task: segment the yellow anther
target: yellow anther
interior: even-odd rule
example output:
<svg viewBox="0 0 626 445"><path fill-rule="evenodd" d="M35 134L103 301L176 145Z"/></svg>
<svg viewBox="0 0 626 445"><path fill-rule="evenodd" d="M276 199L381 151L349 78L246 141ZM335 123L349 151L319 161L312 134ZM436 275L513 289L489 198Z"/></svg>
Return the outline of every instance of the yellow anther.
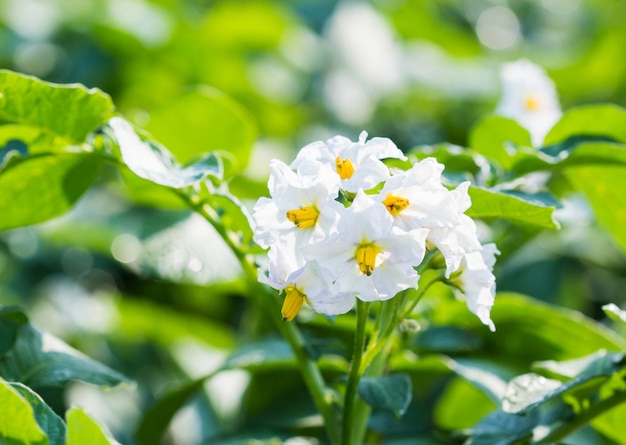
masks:
<svg viewBox="0 0 626 445"><path fill-rule="evenodd" d="M286 291L286 296L283 303L281 311L282 319L284 321L289 321L293 320L300 310L303 304L305 299L305 295L293 286L290 286L285 289Z"/></svg>
<svg viewBox="0 0 626 445"><path fill-rule="evenodd" d="M342 160L339 156L336 159L336 170L342 180L351 178L355 171L354 167L351 162L348 158Z"/></svg>
<svg viewBox="0 0 626 445"><path fill-rule="evenodd" d="M409 200L405 198L398 197L391 194L389 194L383 202L388 211L392 215L396 215L406 208L409 204Z"/></svg>
<svg viewBox="0 0 626 445"><path fill-rule="evenodd" d="M310 206L306 206L299 209L289 210L286 214L287 219L295 224L299 228L309 228L313 226L316 222L319 215L319 211L314 207Z"/></svg>
<svg viewBox="0 0 626 445"><path fill-rule="evenodd" d="M542 106L542 101L537 96L530 94L525 97L524 101L524 105L528 110L533 111L538 111Z"/></svg>
<svg viewBox="0 0 626 445"><path fill-rule="evenodd" d="M376 261L376 257L380 250L378 247L371 243L366 244L362 244L357 247L356 256L356 260L358 264L360 270L364 275L370 276L374 270Z"/></svg>

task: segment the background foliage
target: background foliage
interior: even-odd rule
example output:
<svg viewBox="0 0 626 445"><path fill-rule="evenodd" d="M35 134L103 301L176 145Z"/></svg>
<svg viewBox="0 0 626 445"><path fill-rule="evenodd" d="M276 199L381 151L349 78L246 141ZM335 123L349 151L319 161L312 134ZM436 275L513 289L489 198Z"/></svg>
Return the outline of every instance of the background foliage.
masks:
<svg viewBox="0 0 626 445"><path fill-rule="evenodd" d="M453 144L471 148L494 161L495 173L488 175L491 187L539 169L551 171L549 193L531 197L547 207L535 207L493 190L474 189L472 216L484 219L503 253L496 266L499 294L493 316L498 332L490 335L446 291L434 292L419 305L420 334L402 334L411 352L396 355L390 363L390 375L408 375L412 401L393 399L377 403L370 426L372 443L406 443L418 436L437 444L437 432L469 429L494 409L505 381L532 370L564 378L556 365L543 362L576 359L603 349L624 350L623 325L607 319L600 307L609 302L624 306L626 277L622 146L590 139L574 144L569 137L601 134L618 144L626 143L624 110L608 107L572 108L606 101L626 107L625 3L606 0L345 2L323 1L69 1L3 0L0 4L0 66L52 81L98 87L111 96L78 87L68 103L65 89L48 103L25 103L12 107L23 92L34 93L40 83L2 77L0 102L2 172L0 176L0 305L22 307L3 312L2 355L24 336L48 332L107 366L79 363L79 375L66 375L54 382L21 379L19 369L3 369L3 379L24 382L0 386L7 395L38 393L67 424L85 421L82 410L65 412L74 404L81 405L122 443L155 443L165 429L164 443L238 443L298 435L318 438L321 429L290 352L250 292L236 259L206 221L189 211L183 195L167 188L200 173L228 186L231 193L201 193L239 237L240 245L255 253L233 195L247 205L266 193L267 163L272 156L288 161L301 145L339 133L355 138L361 130L393 139L403 150L420 147L414 156L435 153L450 175L482 177L474 152L456 153ZM499 96L499 65L524 56L544 66L556 83L564 110L572 109L547 138L545 157L521 152L513 160L501 152L493 130L509 124L482 117L493 110ZM91 133L117 110L167 148L181 165L159 178L121 151L106 159L106 137ZM344 374L354 322L348 315L331 322L305 313L304 334L330 382ZM570 443L624 443L618 413L608 412ZM493 430L487 418L474 443L488 443ZM97 149L92 155L67 148L86 144ZM597 375L609 378L616 369L599 365ZM105 391L91 384L112 386L122 381L135 382ZM13 396L15 413L24 408L23 398ZM548 208L559 200L568 204L563 211ZM528 434L528 425L516 425L520 438ZM167 393L160 411L150 409ZM32 443L43 440L33 427ZM373 389L364 398L378 397ZM406 411L400 422L393 416Z"/></svg>

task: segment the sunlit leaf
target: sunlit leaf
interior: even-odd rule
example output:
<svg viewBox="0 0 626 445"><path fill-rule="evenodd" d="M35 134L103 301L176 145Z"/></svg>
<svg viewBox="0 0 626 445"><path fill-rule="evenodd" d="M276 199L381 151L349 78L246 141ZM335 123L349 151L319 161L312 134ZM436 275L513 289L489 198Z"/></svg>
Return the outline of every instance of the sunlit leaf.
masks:
<svg viewBox="0 0 626 445"><path fill-rule="evenodd" d="M412 399L412 385L409 376L405 374L393 374L388 376L376 377L364 377L359 381L358 392L362 399L371 406L391 412L398 418L402 417L405 413Z"/></svg>
<svg viewBox="0 0 626 445"><path fill-rule="evenodd" d="M20 396L19 392L4 380L0 379L0 423L0 442L10 444L46 445L50 443L47 437L38 424L32 407L27 400Z"/></svg>
<svg viewBox="0 0 626 445"><path fill-rule="evenodd" d="M532 146L529 132L515 121L501 116L489 115L479 121L470 132L469 139L469 146L477 152L483 155L487 158L498 163L506 169L510 168L511 158L516 150L516 146Z"/></svg>
<svg viewBox="0 0 626 445"><path fill-rule="evenodd" d="M554 206L548 206L540 205L535 202L530 202L512 194L492 191L474 187L470 187L469 192L472 201L472 205L466 213L473 218L501 218L506 219L514 223L533 227L553 229L559 228L558 222L553 218Z"/></svg>
<svg viewBox="0 0 626 445"><path fill-rule="evenodd" d="M584 136L605 137L618 142L622 142L626 143L626 110L615 105L609 104L603 104L599 105L589 105L573 108L565 112L560 120L551 130L546 137L544 144L549 145L565 141L569 138L577 136Z"/></svg>
<svg viewBox="0 0 626 445"><path fill-rule="evenodd" d="M612 235L622 250L626 252L626 214L626 195L623 191L626 174L626 166L581 166L567 169L565 173L571 184L577 189L583 192L589 201L599 221Z"/></svg>
<svg viewBox="0 0 626 445"><path fill-rule="evenodd" d="M189 166L181 166L165 148L143 140L137 135L131 125L122 118L114 117L108 122L113 131L114 137L118 143L122 160L130 170L138 176L164 186L176 188L188 187L210 176L221 179L222 173L221 160L215 154L208 154Z"/></svg>
<svg viewBox="0 0 626 445"><path fill-rule="evenodd" d="M75 144L84 142L88 135L102 125L113 115L114 107L110 97L98 89L89 89L79 84L67 85L58 85L42 81L34 77L5 70L0 70L0 118L13 123L22 124L44 130L67 139L69 143Z"/></svg>
<svg viewBox="0 0 626 445"><path fill-rule="evenodd" d="M66 413L67 427L67 438L66 445L120 445L113 439L108 432L80 408L72 408Z"/></svg>
<svg viewBox="0 0 626 445"><path fill-rule="evenodd" d="M465 359L459 358L455 359L447 358L446 363L452 371L479 389L495 403L499 403L505 393L507 384L505 380L494 370L494 366L488 362L484 362L479 360Z"/></svg>
<svg viewBox="0 0 626 445"><path fill-rule="evenodd" d="M626 323L626 311L621 309L616 305L612 303L601 306L606 315L614 320Z"/></svg>
<svg viewBox="0 0 626 445"><path fill-rule="evenodd" d="M20 394L31 406L38 425L44 431L48 438L50 445L63 445L65 442L65 437L66 429L65 424L61 418L53 411L51 407L47 405L39 395L26 386L20 383L10 383L10 386Z"/></svg>
<svg viewBox="0 0 626 445"><path fill-rule="evenodd" d="M88 154L70 154L65 154L30 157L12 166L0 174L0 216L0 230L28 225L42 222L60 215L70 209L92 183L103 163L100 157Z"/></svg>
<svg viewBox="0 0 626 445"><path fill-rule="evenodd" d="M220 91L210 87L204 86L183 92L173 100L150 112L150 119L146 128L158 141L166 146L180 162L187 162L204 153L216 151L225 151L233 154L240 164L239 168L246 166L257 131L250 115L242 106Z"/></svg>

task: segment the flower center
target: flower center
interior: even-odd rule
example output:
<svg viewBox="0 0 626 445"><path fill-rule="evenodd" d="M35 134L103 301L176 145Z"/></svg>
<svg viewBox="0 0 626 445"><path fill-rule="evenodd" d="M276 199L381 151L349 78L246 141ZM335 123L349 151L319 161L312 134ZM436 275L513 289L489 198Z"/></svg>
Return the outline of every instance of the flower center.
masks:
<svg viewBox="0 0 626 445"><path fill-rule="evenodd" d="M526 96L524 100L524 104L527 109L531 111L538 111L542 106L542 101L536 95L530 94Z"/></svg>
<svg viewBox="0 0 626 445"><path fill-rule="evenodd" d="M289 321L293 320L301 308L305 299L305 295L299 290L292 286L288 286L285 290L286 290L286 296L281 309L282 321Z"/></svg>
<svg viewBox="0 0 626 445"><path fill-rule="evenodd" d="M309 228L313 226L316 222L319 215L319 211L315 207L311 206L307 206L296 209L287 211L286 215L287 219L295 224L299 228Z"/></svg>
<svg viewBox="0 0 626 445"><path fill-rule="evenodd" d="M405 209L409 204L409 200L405 198L399 197L389 194L383 202L388 211L391 215L395 216Z"/></svg>
<svg viewBox="0 0 626 445"><path fill-rule="evenodd" d="M364 275L370 276L374 270L376 261L376 257L380 250L375 244L371 243L362 244L357 247L356 254L356 260L358 264L360 270Z"/></svg>
<svg viewBox="0 0 626 445"><path fill-rule="evenodd" d="M336 170L342 180L351 178L355 171L354 167L351 162L348 158L342 160L340 157L336 157Z"/></svg>

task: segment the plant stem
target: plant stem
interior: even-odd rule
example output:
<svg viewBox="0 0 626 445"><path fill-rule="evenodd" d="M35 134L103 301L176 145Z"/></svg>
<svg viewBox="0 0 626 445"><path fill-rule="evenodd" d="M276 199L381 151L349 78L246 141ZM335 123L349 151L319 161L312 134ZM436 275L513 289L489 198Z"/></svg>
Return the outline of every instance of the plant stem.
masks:
<svg viewBox="0 0 626 445"><path fill-rule="evenodd" d="M559 443L562 439L578 429L589 423L592 419L598 416L620 404L626 402L626 391L619 391L611 396L592 405L565 423L551 430L544 436L533 442L535 444L544 444Z"/></svg>
<svg viewBox="0 0 626 445"><path fill-rule="evenodd" d="M360 445L358 441L354 441L360 435L358 431L354 431L355 417L358 396L357 392L358 386L361 376L361 371L362 359L365 346L365 334L367 319L369 308L369 303L357 299L356 311L357 315L357 321L352 359L346 387L345 391L343 416L342 445Z"/></svg>
<svg viewBox="0 0 626 445"><path fill-rule="evenodd" d="M333 394L326 385L320 370L315 360L310 357L305 346L305 341L294 322L283 322L280 316L281 305L277 293L269 291L267 287L260 285L257 280L257 273L255 265L251 257L241 250L240 246L235 243L226 229L221 223L218 216L211 207L184 193L178 192L179 196L194 210L204 218L214 228L238 259L248 282L251 295L262 295L259 301L274 321L277 328L290 346L294 354L298 364L304 381L316 407L322 417L329 440L332 445L342 445L340 438L340 425L333 404Z"/></svg>

